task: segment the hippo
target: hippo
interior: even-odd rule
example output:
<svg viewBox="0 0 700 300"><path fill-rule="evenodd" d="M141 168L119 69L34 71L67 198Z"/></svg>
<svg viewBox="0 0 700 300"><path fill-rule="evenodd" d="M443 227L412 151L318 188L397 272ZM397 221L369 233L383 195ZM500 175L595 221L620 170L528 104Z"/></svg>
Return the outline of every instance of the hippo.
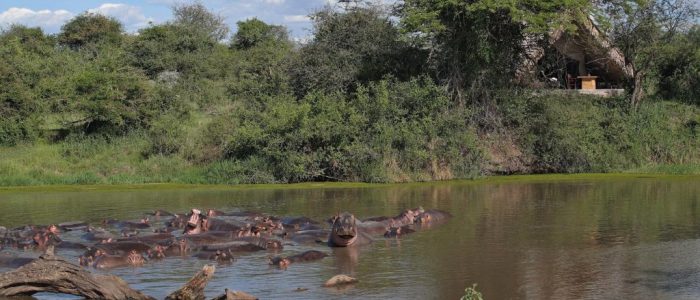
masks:
<svg viewBox="0 0 700 300"><path fill-rule="evenodd" d="M43 229L35 229L31 239L34 246L40 249L44 249L50 245L55 245L60 244L61 240L59 236L60 231L57 225L50 225Z"/></svg>
<svg viewBox="0 0 700 300"><path fill-rule="evenodd" d="M388 227L385 223L381 222L373 221L363 221L365 222L360 222L357 224L358 228L358 230L364 233L371 235L380 235L386 232L386 231Z"/></svg>
<svg viewBox="0 0 700 300"><path fill-rule="evenodd" d="M131 266L138 267L136 266L141 266L145 263L145 259L137 250L131 250L127 255L123 256L116 256L112 255L104 254L99 255L95 260L93 264L93 268L104 269Z"/></svg>
<svg viewBox="0 0 700 300"><path fill-rule="evenodd" d="M384 234L384 237L388 238L395 237L399 237L404 235L407 234L415 232L416 231L412 229L408 226L404 226L398 227L391 226Z"/></svg>
<svg viewBox="0 0 700 300"><path fill-rule="evenodd" d="M172 217L176 215L172 213L164 210L158 209L151 212L145 214L148 215L153 216L157 219L159 219L161 217Z"/></svg>
<svg viewBox="0 0 700 300"><path fill-rule="evenodd" d="M266 249L256 244L245 241L233 241L231 242L221 243L202 246L202 251L213 251L222 250L232 252L254 252L264 250Z"/></svg>
<svg viewBox="0 0 700 300"><path fill-rule="evenodd" d="M377 217L373 217L362 219L362 222L374 221L377 222L385 222L392 219L391 217L385 216L379 216Z"/></svg>
<svg viewBox="0 0 700 300"><path fill-rule="evenodd" d="M154 258L159 259L167 257L178 256L184 256L191 252L191 246L189 242L185 239L180 239L165 245L156 244L153 249L147 252L149 258Z"/></svg>
<svg viewBox="0 0 700 300"><path fill-rule="evenodd" d="M329 255L323 252L314 250L310 250L299 254L291 256L283 257L279 257L269 258L269 264L278 266L281 268L285 268L289 265L293 263L302 262L308 262L322 259Z"/></svg>
<svg viewBox="0 0 700 300"><path fill-rule="evenodd" d="M430 224L437 223L445 221L450 218L451 218L451 214L447 212L439 210L434 209L430 209L420 213L416 215L416 223L425 224Z"/></svg>
<svg viewBox="0 0 700 300"><path fill-rule="evenodd" d="M18 268L27 264L35 260L34 258L21 257L17 257L4 255L0 255L0 267L13 268Z"/></svg>
<svg viewBox="0 0 700 300"><path fill-rule="evenodd" d="M371 243L371 239L362 232L358 230L357 221L354 215L345 211L344 213L334 216L331 231L328 240L328 245L331 247L344 247L367 244Z"/></svg>
<svg viewBox="0 0 700 300"><path fill-rule="evenodd" d="M119 228L124 229L146 229L151 227L149 217L148 219L147 217L135 222L133 221L128 221L118 222L114 225Z"/></svg>
<svg viewBox="0 0 700 300"><path fill-rule="evenodd" d="M229 214L225 212L219 210L209 209L207 211L207 217L225 216L228 216Z"/></svg>
<svg viewBox="0 0 700 300"><path fill-rule="evenodd" d="M316 243L320 241L324 241L328 239L331 230L319 229L315 230L310 230L298 231L292 234L290 238L292 241L298 244L311 244Z"/></svg>
<svg viewBox="0 0 700 300"><path fill-rule="evenodd" d="M424 210L421 208L417 208L415 209L407 209L395 217L392 218L389 223L395 226L404 226L409 225L415 223L415 219L418 214Z"/></svg>
<svg viewBox="0 0 700 300"><path fill-rule="evenodd" d="M104 243L97 244L93 247L102 250L108 253L114 253L112 254L121 253L125 253L133 251L137 251L138 253L142 253L147 252L153 248L145 243L137 241L120 241L116 242Z"/></svg>
<svg viewBox="0 0 700 300"><path fill-rule="evenodd" d="M210 251L202 250L192 256L200 259L211 260L215 261L221 264L227 264L234 263L235 259L232 252L228 250L220 250Z"/></svg>
<svg viewBox="0 0 700 300"><path fill-rule="evenodd" d="M182 237L192 244L197 246L231 241L238 237L236 232L216 231L211 231L209 232L194 234L185 235Z"/></svg>
<svg viewBox="0 0 700 300"><path fill-rule="evenodd" d="M111 233L105 230L106 229L91 227L89 226L85 229L86 233L81 237L84 239L88 241L105 241L110 240L115 238L115 236Z"/></svg>
<svg viewBox="0 0 700 300"><path fill-rule="evenodd" d="M88 246L84 244L76 242L62 240L54 246L58 249L68 249L79 250L83 250L88 248Z"/></svg>
<svg viewBox="0 0 700 300"><path fill-rule="evenodd" d="M293 227L298 227L302 225L309 224L318 224L318 222L306 217L285 217L280 220L280 221L284 226Z"/></svg>
<svg viewBox="0 0 700 300"><path fill-rule="evenodd" d="M250 226L250 222L246 222L233 218L211 217L207 219L207 225L209 230L220 231L235 231L239 230L243 227Z"/></svg>
<svg viewBox="0 0 700 300"><path fill-rule="evenodd" d="M283 249L283 246L282 242L276 239L267 238L261 237L240 237L235 239L235 241L245 241L256 244L257 245L266 249L267 250L279 250Z"/></svg>
<svg viewBox="0 0 700 300"><path fill-rule="evenodd" d="M123 228L120 232L121 237L126 238L134 237L140 234L140 231L134 229L126 228L124 230Z"/></svg>
<svg viewBox="0 0 700 300"><path fill-rule="evenodd" d="M152 244L166 245L170 244L176 238L170 233L155 233L157 234L143 235L139 235L126 238L121 238L116 241L136 241L144 243L154 245Z"/></svg>
<svg viewBox="0 0 700 300"><path fill-rule="evenodd" d="M88 224L86 222L80 221L76 221L72 222L66 222L58 224L58 226L61 230L66 231L70 231L81 230L87 228Z"/></svg>
<svg viewBox="0 0 700 300"><path fill-rule="evenodd" d="M187 221L184 226L183 234L187 235L194 234L199 234L209 230L207 217L201 213L201 211L197 209L192 209L190 213L187 217Z"/></svg>

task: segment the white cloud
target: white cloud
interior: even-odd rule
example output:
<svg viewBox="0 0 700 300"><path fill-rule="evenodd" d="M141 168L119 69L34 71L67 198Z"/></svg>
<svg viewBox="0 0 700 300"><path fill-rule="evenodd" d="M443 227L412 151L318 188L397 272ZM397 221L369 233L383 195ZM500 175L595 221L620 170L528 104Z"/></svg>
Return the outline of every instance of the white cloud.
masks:
<svg viewBox="0 0 700 300"><path fill-rule="evenodd" d="M66 10L40 10L36 11L26 8L22 8L12 7L5 11L0 13L0 24L4 25L15 24L21 24L29 26L38 26L48 30L47 31L57 30L61 25L74 16L74 14Z"/></svg>
<svg viewBox="0 0 700 300"><path fill-rule="evenodd" d="M300 22L306 22L310 21L310 18L308 16L304 15L285 15L283 18L285 22L293 23Z"/></svg>
<svg viewBox="0 0 700 300"><path fill-rule="evenodd" d="M153 22L153 18L148 18L142 13L140 8L138 7L120 3L105 3L96 8L88 9L88 12L100 14L113 17L119 20L124 25L126 30L130 32L134 32L141 28L146 27L149 22Z"/></svg>
<svg viewBox="0 0 700 300"><path fill-rule="evenodd" d="M264 3L268 4L279 5L284 3L286 1L284 0L263 0Z"/></svg>

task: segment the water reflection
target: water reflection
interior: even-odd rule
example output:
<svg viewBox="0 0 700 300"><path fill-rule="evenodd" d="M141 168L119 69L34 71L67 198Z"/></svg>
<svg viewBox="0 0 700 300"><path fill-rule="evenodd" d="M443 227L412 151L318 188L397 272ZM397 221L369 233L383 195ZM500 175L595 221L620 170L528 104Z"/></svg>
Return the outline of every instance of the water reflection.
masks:
<svg viewBox="0 0 700 300"><path fill-rule="evenodd" d="M266 265L268 253L258 253L242 257L231 266L220 268L208 289L212 296L226 288L244 290L264 298L309 299L346 298L458 299L466 286L476 283L487 299L533 298L538 299L700 298L700 205L700 185L697 177L680 179L619 179L608 181L581 181L481 184L457 183L426 185L406 185L372 188L253 190L179 190L100 192L0 193L0 225L45 224L73 220L99 221L105 218L135 219L154 209L182 212L192 207L223 209L249 209L284 215L307 216L321 221L340 211L353 211L359 218L382 215L395 215L403 209L420 206L446 210L456 216L446 224L397 239L379 239L372 245L358 249L330 249L322 245L286 247L282 255L296 254L309 248L328 252L330 257L315 263L293 265L286 270L270 268ZM166 259L165 263L151 263L145 268L113 271L136 287L161 298L192 275L204 262L191 259ZM360 283L346 290L320 288L320 284L340 272L360 278ZM294 292L298 288L309 289L302 292Z"/></svg>

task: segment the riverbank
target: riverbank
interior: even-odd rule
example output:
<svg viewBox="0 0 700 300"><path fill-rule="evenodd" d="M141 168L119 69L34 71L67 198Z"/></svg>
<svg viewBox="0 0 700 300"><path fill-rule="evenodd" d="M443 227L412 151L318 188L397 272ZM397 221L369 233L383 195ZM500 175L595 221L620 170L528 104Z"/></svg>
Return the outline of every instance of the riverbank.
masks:
<svg viewBox="0 0 700 300"><path fill-rule="evenodd" d="M288 124L282 129L266 132L276 121L268 118L257 125L262 127L249 132L237 127L234 135L214 129L227 124L228 120L209 121L209 126L198 125L202 118L183 123L187 133L167 142L180 144L180 150L168 154L148 152L154 148L154 136L142 131L120 136L98 135L86 136L76 135L57 141L50 140L0 147L0 186L77 185L190 184L223 185L316 182L322 181L386 183L436 181L479 178L492 175L602 173L700 174L700 110L697 106L665 101L644 103L636 110L629 110L622 99L523 97L499 104L497 127L488 130L478 129L476 123L467 127L454 125L456 119L468 120L474 113L461 113L453 115L436 115L419 130L402 121L377 129L380 135L356 135L365 125L337 124L332 128L318 127L323 120L307 121L303 124ZM434 133L428 123L441 121L450 125ZM329 142L319 143L316 135L332 129L334 134L324 138ZM212 148L211 140L222 140L221 145Z"/></svg>
<svg viewBox="0 0 700 300"><path fill-rule="evenodd" d="M461 185L470 184L527 183L559 182L574 181L618 181L648 179L671 180L700 180L700 173L686 174L638 173L581 173L577 174L545 174L486 176L481 178L423 182L393 183L332 182L315 182L280 184L244 184L232 185L210 184L160 183L126 184L45 185L23 186L0 186L0 193L6 192L10 193L23 192L70 192L93 191L120 191L143 190L250 190L281 189L285 190L302 189L330 189L363 188L408 187Z"/></svg>

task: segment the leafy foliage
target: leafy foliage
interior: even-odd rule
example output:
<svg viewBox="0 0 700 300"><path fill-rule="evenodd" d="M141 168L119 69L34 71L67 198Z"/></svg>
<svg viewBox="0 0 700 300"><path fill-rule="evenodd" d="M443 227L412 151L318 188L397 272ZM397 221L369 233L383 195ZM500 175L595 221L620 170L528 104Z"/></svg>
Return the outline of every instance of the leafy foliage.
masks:
<svg viewBox="0 0 700 300"><path fill-rule="evenodd" d="M122 25L116 19L99 14L86 12L77 16L61 27L61 33L57 36L60 44L76 49L87 45L105 43L115 45L120 43L123 30Z"/></svg>
<svg viewBox="0 0 700 300"><path fill-rule="evenodd" d="M383 7L359 4L345 9L327 7L312 14L315 35L306 44L294 44L285 27L253 19L242 21L227 45L228 26L200 3L175 6L173 21L141 29L138 35L124 34L117 20L85 12L64 25L58 36L45 35L40 29L14 25L0 32L0 144L0 169L19 174L2 182L19 184L139 182L240 183L321 181L395 182L468 178L491 172L501 163L497 147L510 149L519 165L505 172L599 172L699 164L698 111L699 29L695 26L668 27L661 17L672 11L625 1L546 0L542 1L441 0L437 1L405 0L392 12ZM650 101L631 110L622 99L609 100L510 88L512 75L523 54L523 37L544 34L554 29L572 29L577 19L593 14L604 19L617 10L629 16L648 11L652 19L625 19L628 23L600 22L617 29L614 41L619 44L650 33L660 44L630 43L631 60L644 61L646 90L661 98L673 98L686 104ZM645 25L628 31L620 25Z"/></svg>

